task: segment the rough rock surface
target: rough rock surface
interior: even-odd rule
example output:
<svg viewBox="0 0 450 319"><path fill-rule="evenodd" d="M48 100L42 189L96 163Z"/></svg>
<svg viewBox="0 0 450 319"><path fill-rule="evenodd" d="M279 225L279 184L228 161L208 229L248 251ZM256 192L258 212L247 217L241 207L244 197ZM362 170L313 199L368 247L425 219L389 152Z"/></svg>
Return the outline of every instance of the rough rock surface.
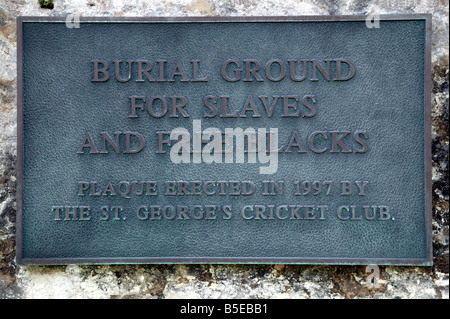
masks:
<svg viewBox="0 0 450 319"><path fill-rule="evenodd" d="M0 1L0 299L7 298L449 298L449 215L448 154L449 150L448 125L449 75L448 36L449 0L282 0L131 0L127 1L113 0L55 0L53 9L41 8L37 0ZM329 15L366 14L375 12L384 13L433 13L432 55L433 71L432 103L433 173L433 229L434 267L380 267L380 288L368 289L365 283L365 266L304 266L282 265L125 265L103 266L15 266L15 247L16 182L15 177L16 155L16 16L66 16L70 14L80 14L84 16L196 16Z"/></svg>

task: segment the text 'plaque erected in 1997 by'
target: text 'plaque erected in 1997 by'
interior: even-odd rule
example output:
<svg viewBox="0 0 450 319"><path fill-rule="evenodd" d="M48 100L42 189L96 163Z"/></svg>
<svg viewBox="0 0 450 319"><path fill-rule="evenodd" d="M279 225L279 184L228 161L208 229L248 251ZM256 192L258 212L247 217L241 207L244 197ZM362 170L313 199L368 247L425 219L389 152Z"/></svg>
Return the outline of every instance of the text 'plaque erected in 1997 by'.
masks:
<svg viewBox="0 0 450 319"><path fill-rule="evenodd" d="M17 262L23 264L180 263L263 263L431 265L431 194L430 51L431 15L381 16L379 21L354 16L195 18L96 18L80 17L56 18L18 17L18 183Z"/></svg>

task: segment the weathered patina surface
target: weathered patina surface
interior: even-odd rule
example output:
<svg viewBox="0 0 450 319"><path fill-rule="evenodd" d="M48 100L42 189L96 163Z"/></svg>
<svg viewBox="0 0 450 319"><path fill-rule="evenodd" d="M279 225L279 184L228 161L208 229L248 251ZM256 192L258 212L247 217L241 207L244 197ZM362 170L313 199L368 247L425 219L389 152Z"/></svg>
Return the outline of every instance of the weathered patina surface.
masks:
<svg viewBox="0 0 450 319"><path fill-rule="evenodd" d="M158 1L148 1L144 4L114 6L106 1L84 1L70 2L62 1L56 4L53 10L43 9L34 1L13 2L0 8L0 83L1 87L0 180L0 298L76 298L161 298L184 297L212 298L219 297L242 298L290 298L448 298L448 32L448 1L417 1L400 7L386 2L366 1L311 1L307 2L289 1L192 1L166 1L163 8ZM15 265L16 168L16 51L15 16L27 16L65 16L70 13L97 16L105 14L113 16L130 16L267 15L340 14L365 14L373 11L377 5L382 13L433 13L432 57L433 69L432 109L433 171L433 239L434 267L381 267L381 288L369 290L365 285L366 272L364 266L223 265L123 266L58 266L20 267Z"/></svg>

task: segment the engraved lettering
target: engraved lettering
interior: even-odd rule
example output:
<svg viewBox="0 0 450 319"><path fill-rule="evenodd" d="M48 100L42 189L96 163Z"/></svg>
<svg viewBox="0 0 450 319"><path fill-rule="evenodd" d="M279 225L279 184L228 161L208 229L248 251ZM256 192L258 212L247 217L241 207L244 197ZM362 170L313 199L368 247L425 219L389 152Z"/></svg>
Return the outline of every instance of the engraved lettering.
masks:
<svg viewBox="0 0 450 319"><path fill-rule="evenodd" d="M55 211L55 216L54 220L58 221L61 220L62 220L60 216L61 212L64 208L63 206L53 206L52 209L52 211Z"/></svg>
<svg viewBox="0 0 450 319"><path fill-rule="evenodd" d="M330 132L332 136L332 150L329 152L333 153L337 153L339 152L338 148L338 144L341 149L341 152L346 153L351 153L352 151L345 146L342 141L350 132L345 132L333 131L331 132ZM337 135L339 134L343 134L338 139Z"/></svg>
<svg viewBox="0 0 450 319"><path fill-rule="evenodd" d="M286 72L286 68L284 64L281 60L277 59L273 59L273 60L268 61L265 67L266 75L267 78L272 81L277 82L282 80L285 76ZM278 64L280 69L280 73L278 77L274 77L271 72L272 68L271 68L274 63Z"/></svg>
<svg viewBox="0 0 450 319"><path fill-rule="evenodd" d="M367 140L367 133L364 131L357 131L354 133L354 137L357 143L359 143L363 148L361 149L355 148L355 153L363 153L367 152L368 148L368 144L363 140L361 139L360 135L363 135Z"/></svg>
<svg viewBox="0 0 450 319"><path fill-rule="evenodd" d="M357 195L363 196L365 195L364 190L368 183L368 181L355 181L355 182L359 189L359 194Z"/></svg>
<svg viewBox="0 0 450 319"><path fill-rule="evenodd" d="M224 62L221 69L221 74L223 78L224 79L229 82L235 82L240 80L240 74L242 70L243 69L238 69L240 66L240 62L237 60L233 60L231 59ZM234 78L232 78L228 77L227 70L228 65L231 64L231 63L236 65L238 68L233 69L234 74L235 74Z"/></svg>
<svg viewBox="0 0 450 319"><path fill-rule="evenodd" d="M92 149L90 151L91 154L97 154L98 152L93 142L90 134L88 133L86 133L86 135L79 150L76 152L79 154L83 154L84 152L84 148L88 148Z"/></svg>
<svg viewBox="0 0 450 319"><path fill-rule="evenodd" d="M175 76L181 76L182 78L181 82L187 82L189 81L185 73L180 61L178 61L177 60L176 65L172 74L168 81L168 82L172 82L176 81L174 79Z"/></svg>
<svg viewBox="0 0 450 319"><path fill-rule="evenodd" d="M348 60L342 59L336 59L336 76L335 81L347 81L351 79L354 76L355 72L355 67L353 63ZM341 63L344 63L348 65L349 67L349 71L347 75L347 76L342 77L341 74Z"/></svg>
<svg viewBox="0 0 450 319"><path fill-rule="evenodd" d="M223 212L225 213L225 217L224 215L223 217L224 220L228 220L232 218L231 205L225 205L223 208Z"/></svg>
<svg viewBox="0 0 450 319"><path fill-rule="evenodd" d="M352 183L349 181L341 181L342 190L341 195L344 196L348 196L352 194Z"/></svg>
<svg viewBox="0 0 450 319"><path fill-rule="evenodd" d="M308 113L302 112L302 116L305 117L309 118L313 117L316 113L316 109L314 105L309 102L310 99L313 103L316 103L315 96L313 95L305 95L302 101L305 106L310 110L310 113Z"/></svg>
<svg viewBox="0 0 450 319"><path fill-rule="evenodd" d="M285 151L285 153L289 153L293 152L291 150L292 147L298 147L298 153L306 153L306 151L303 146L300 140L300 138L297 131L294 131L290 140L287 148Z"/></svg>
<svg viewBox="0 0 450 319"><path fill-rule="evenodd" d="M199 65L200 61L198 60L192 60L191 62L193 65L193 77L192 82L206 82L209 80L209 76L207 76L203 78L198 78L198 73Z"/></svg>
<svg viewBox="0 0 450 319"><path fill-rule="evenodd" d="M105 82L109 79L108 64L106 61L97 60L93 60L92 62L94 65L94 78L90 81L95 82ZM99 73L101 73L103 74L102 78L99 77ZM99 65L100 64L104 65L103 66L100 70Z"/></svg>
<svg viewBox="0 0 450 319"><path fill-rule="evenodd" d="M245 82L249 82L253 81L253 80L250 75L254 75L252 76L259 82L264 81L261 77L257 72L258 72L260 68L260 64L257 60L249 59L244 59L246 71L246 75L244 81ZM253 64L253 68L252 66Z"/></svg>
<svg viewBox="0 0 450 319"><path fill-rule="evenodd" d="M326 140L328 138L327 133L328 132L322 131L315 131L309 136L308 141L309 148L315 153L322 153L327 151L327 148L320 149L320 150L315 147L314 143L314 139L318 134L323 135Z"/></svg>
<svg viewBox="0 0 450 319"><path fill-rule="evenodd" d="M186 118L191 116L184 110L185 105L186 107L187 102L186 98L182 96L173 96L171 97L172 101L172 113L170 117L177 117L178 119L177 110ZM178 103L177 105L177 101L180 101L179 105Z"/></svg>
<svg viewBox="0 0 450 319"><path fill-rule="evenodd" d="M273 97L273 101L271 105L269 106L267 102L267 97L265 96L259 96L263 104L267 114L269 118L272 116L274 110L279 97L279 96L274 95Z"/></svg>
<svg viewBox="0 0 450 319"><path fill-rule="evenodd" d="M100 132L103 138L103 148L101 152L100 153L104 154L108 153L106 150L106 141L108 141L109 145L113 147L114 150L117 154L120 153L119 146L119 139L121 132L115 132L116 138L116 143L113 142L111 138L108 134L107 132Z"/></svg>
<svg viewBox="0 0 450 319"><path fill-rule="evenodd" d="M320 72L324 77L327 81L330 81L330 62L333 61L329 59L323 60L326 62L327 66L327 70L325 70L322 66L317 60L314 59L310 61L313 63L313 76L311 80L312 81L318 81L317 77L316 76L316 69L319 69Z"/></svg>
<svg viewBox="0 0 450 319"><path fill-rule="evenodd" d="M300 100L299 99L298 96L293 95L291 96L283 96L283 108L284 112L282 116L283 117L298 117L300 113L300 110L294 113L289 113L289 109L293 108L292 109L296 110L297 104L296 102ZM292 103L291 104L289 100L293 100L291 99L293 99L296 101Z"/></svg>
<svg viewBox="0 0 450 319"><path fill-rule="evenodd" d="M252 96L248 96L247 100L244 105L244 107L240 114L240 117L246 118L246 114L245 113L249 111L252 111L253 113L252 117L261 117L261 116L257 109L254 101L253 100ZM252 107L248 108L249 104Z"/></svg>
<svg viewBox="0 0 450 319"><path fill-rule="evenodd" d="M143 149L144 145L144 140L143 136L139 133L135 132L125 132L126 142L126 149L124 152L124 154L135 154L139 152ZM139 141L139 145L133 150L131 150L131 136L133 136L137 137Z"/></svg>
<svg viewBox="0 0 450 319"><path fill-rule="evenodd" d="M380 216L379 220L389 220L391 218L389 210L389 207L385 206L380 206L378 207L379 209Z"/></svg>
<svg viewBox="0 0 450 319"><path fill-rule="evenodd" d="M158 151L155 153L160 154L164 154L167 152L163 150L163 145L166 144L169 146L171 145L170 135L170 131L157 131L156 133L158 136ZM167 138L164 138L165 137Z"/></svg>
<svg viewBox="0 0 450 319"><path fill-rule="evenodd" d="M203 101L204 105L210 109L211 111L212 109L212 113L208 114L205 110L204 113L204 117L207 118L212 118L216 116L217 114L217 108L208 101L211 100L215 103L216 103L216 96L209 95L205 97L204 96Z"/></svg>
<svg viewBox="0 0 450 319"><path fill-rule="evenodd" d="M148 80L148 81L153 82L155 81L148 72L150 72L152 69L152 65L150 61L144 60L137 60L138 66L138 80L137 78L136 82L145 82L143 78L143 75L145 75ZM143 69L143 64L147 65L145 69Z"/></svg>
<svg viewBox="0 0 450 319"><path fill-rule="evenodd" d="M133 61L132 60L130 61L126 61L128 64L128 74L126 78L124 79L121 78L120 73L120 65L121 61L113 61L113 62L115 65L115 76L116 80L123 83L127 82L131 79L132 73L132 65Z"/></svg>
<svg viewBox="0 0 450 319"><path fill-rule="evenodd" d="M303 74L301 78L297 78L295 74L295 63L298 61L296 60L288 60L290 68L290 75L292 80L298 82L300 82L306 79L307 73L307 64L308 60L302 60L303 64Z"/></svg>
<svg viewBox="0 0 450 319"><path fill-rule="evenodd" d="M132 96L128 97L131 99L131 114L128 116L131 118L137 118L136 111L137 108L143 110L144 106L144 104L136 105L136 100L139 99L144 101L145 103L146 98L143 96Z"/></svg>

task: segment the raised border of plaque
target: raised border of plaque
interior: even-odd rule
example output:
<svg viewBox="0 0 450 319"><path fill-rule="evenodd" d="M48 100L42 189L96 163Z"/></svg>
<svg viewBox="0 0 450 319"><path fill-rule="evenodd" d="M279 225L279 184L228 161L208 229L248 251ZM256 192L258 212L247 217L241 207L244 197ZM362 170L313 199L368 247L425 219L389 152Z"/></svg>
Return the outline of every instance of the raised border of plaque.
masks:
<svg viewBox="0 0 450 319"><path fill-rule="evenodd" d="M87 264L165 264L169 263L180 264L202 263L221 264L270 264L274 263L285 264L336 264L359 265L371 264L384 265L411 265L428 266L432 264L432 239L431 232L432 216L431 141L431 34L431 14L397 15L380 15L380 21L391 21L420 20L426 23L425 45L426 49L424 53L425 59L424 90L425 104L425 134L424 138L425 148L425 181L417 181L425 184L425 200L426 258L424 259L390 258L351 258L323 257L317 258L287 257L157 257L91 258L23 258L22 253L23 237L23 180L24 158L23 150L24 146L23 125L23 37L22 28L25 23L43 22L48 23L66 23L66 17L17 17L17 105L17 201L16 240L16 260L18 264L28 265ZM313 22L342 22L357 21L362 22L367 20L367 16L305 16L221 17L88 17L80 16L80 23L212 23L235 23L300 22L304 23Z"/></svg>

